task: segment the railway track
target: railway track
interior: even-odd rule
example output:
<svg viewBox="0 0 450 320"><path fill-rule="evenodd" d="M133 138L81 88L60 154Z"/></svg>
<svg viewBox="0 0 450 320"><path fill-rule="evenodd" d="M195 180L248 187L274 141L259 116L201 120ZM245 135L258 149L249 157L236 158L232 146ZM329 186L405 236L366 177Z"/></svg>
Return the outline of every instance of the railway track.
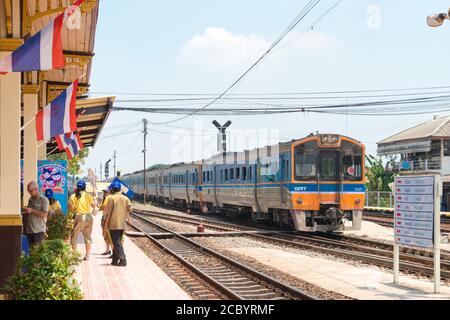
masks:
<svg viewBox="0 0 450 320"><path fill-rule="evenodd" d="M151 240L161 248L181 262L193 272L230 299L245 300L315 300L316 298L309 294L289 286L221 254L164 227L136 213L132 213L133 217L142 221L146 225L142 226L131 225L132 227L146 235ZM155 230L170 236L158 239L151 235Z"/></svg>
<svg viewBox="0 0 450 320"><path fill-rule="evenodd" d="M393 268L392 254L393 256L393 245L376 241L338 235L328 234L296 234L282 233L276 230L269 234L264 230L266 234L250 233L241 236L245 236L282 246L319 252L347 259L350 259L370 264L389 268ZM220 231L257 231L257 228L247 227L214 220L210 221L209 219L150 211L135 210L137 215L169 220L173 222L184 224L198 225L200 223ZM434 272L433 265L434 261L432 252L428 250L402 247L400 269L404 271L429 276L433 276ZM442 251L441 277L450 281L450 252ZM229 236L237 236L231 232ZM221 232L219 236L225 236Z"/></svg>
<svg viewBox="0 0 450 320"><path fill-rule="evenodd" d="M393 213L370 212L369 212L364 212L363 216L363 220L373 222L383 226L393 228L394 226L394 217ZM449 233L450 231L450 220L446 217L442 217L441 220L441 232L444 233Z"/></svg>

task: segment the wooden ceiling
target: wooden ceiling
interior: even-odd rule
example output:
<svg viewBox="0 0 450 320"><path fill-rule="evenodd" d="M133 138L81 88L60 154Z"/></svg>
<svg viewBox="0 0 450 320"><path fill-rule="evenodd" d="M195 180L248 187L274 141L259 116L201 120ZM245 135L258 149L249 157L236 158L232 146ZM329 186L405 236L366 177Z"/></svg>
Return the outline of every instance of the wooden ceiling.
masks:
<svg viewBox="0 0 450 320"><path fill-rule="evenodd" d="M86 88L79 94L85 94L89 85L92 66L92 58L94 54L95 37L99 10L99 0L85 0L79 12L73 15L64 25L62 31L62 42L66 60L66 65L63 69L44 72L44 80L48 81L49 91L48 100L52 100L54 97L51 93L51 88L53 84L69 84L82 75L87 75L80 80L81 88ZM24 11L23 30L31 35L33 35L50 23L50 21L65 10L74 0L26 0L27 5Z"/></svg>

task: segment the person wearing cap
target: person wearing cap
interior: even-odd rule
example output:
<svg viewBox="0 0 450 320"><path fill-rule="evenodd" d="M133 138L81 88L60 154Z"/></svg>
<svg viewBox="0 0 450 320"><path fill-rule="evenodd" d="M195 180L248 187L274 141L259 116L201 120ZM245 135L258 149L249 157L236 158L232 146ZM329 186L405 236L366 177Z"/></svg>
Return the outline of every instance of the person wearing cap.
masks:
<svg viewBox="0 0 450 320"><path fill-rule="evenodd" d="M106 224L106 216L104 213L108 199L110 195L110 189L108 188L104 190L103 191L103 198L102 203L99 209L104 212L103 213L101 223L103 237L105 241L106 245L106 251L101 255L106 256L110 256L112 253L112 241L108 228Z"/></svg>
<svg viewBox="0 0 450 320"><path fill-rule="evenodd" d="M113 253L111 266L127 266L127 261L122 242L126 225L126 221L130 219L131 206L131 202L121 191L121 183L115 180L110 187L112 193L108 198L104 212L106 216L106 224L109 230L113 244Z"/></svg>
<svg viewBox="0 0 450 320"><path fill-rule="evenodd" d="M86 183L83 181L79 181L77 184L77 192L69 198L69 210L75 214L74 223L74 227L71 234L71 243L74 250L78 249L77 248L77 243L76 242L79 234L82 233L84 238L86 251L85 255L84 260L89 260L91 248L92 239L93 219L91 212L96 206L94 199L90 194L86 192Z"/></svg>
<svg viewBox="0 0 450 320"><path fill-rule="evenodd" d="M37 245L43 242L46 238L46 234L47 226L46 226L49 210L49 201L45 196L41 194L37 183L33 181L28 184L27 190L31 196L28 203L28 206L23 208L22 212L28 218L26 219L25 232L29 245L32 246Z"/></svg>
<svg viewBox="0 0 450 320"><path fill-rule="evenodd" d="M54 193L52 189L48 189L45 191L45 195L49 201L49 217L51 217L57 214L62 214L62 207L60 203L57 199L54 198Z"/></svg>

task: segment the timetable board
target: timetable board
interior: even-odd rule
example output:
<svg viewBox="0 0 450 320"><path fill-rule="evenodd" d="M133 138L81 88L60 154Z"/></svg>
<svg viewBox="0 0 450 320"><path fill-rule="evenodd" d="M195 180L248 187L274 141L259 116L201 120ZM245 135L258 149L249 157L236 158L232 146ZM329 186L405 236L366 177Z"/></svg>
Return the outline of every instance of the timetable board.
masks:
<svg viewBox="0 0 450 320"><path fill-rule="evenodd" d="M436 176L401 176L395 178L395 240L396 244L429 248L434 248L435 220L437 215L435 202L440 200L436 196L438 193L436 181Z"/></svg>

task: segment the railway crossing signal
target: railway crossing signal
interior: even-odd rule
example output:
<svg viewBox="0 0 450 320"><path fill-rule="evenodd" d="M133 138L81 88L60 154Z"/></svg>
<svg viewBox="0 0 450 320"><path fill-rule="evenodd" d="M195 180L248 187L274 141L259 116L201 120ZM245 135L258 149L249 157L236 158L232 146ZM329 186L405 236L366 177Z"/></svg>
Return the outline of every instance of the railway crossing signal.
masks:
<svg viewBox="0 0 450 320"><path fill-rule="evenodd" d="M111 159L106 162L104 172L105 170L105 177L107 181L109 177L109 165L112 160Z"/></svg>
<svg viewBox="0 0 450 320"><path fill-rule="evenodd" d="M219 130L218 139L218 151L221 152L227 152L227 139L226 130L231 126L232 122L233 121L230 121L226 122L223 126L219 124L215 119L212 123Z"/></svg>

